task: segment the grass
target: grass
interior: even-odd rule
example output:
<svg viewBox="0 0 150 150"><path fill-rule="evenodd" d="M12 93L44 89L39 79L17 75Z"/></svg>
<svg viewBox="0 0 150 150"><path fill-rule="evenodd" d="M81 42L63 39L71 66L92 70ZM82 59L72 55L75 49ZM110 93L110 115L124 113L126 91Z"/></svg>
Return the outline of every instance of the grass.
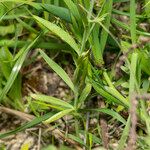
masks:
<svg viewBox="0 0 150 150"><path fill-rule="evenodd" d="M126 147L129 149L149 149L150 127L150 117L148 113L150 96L149 97L150 87L149 77L150 73L149 69L150 59L149 60L150 37L149 29L140 27L141 23L149 24L150 11L148 10L149 2L146 0L140 3L134 0L105 0L101 1L93 0L62 0L64 1L56 0L28 1L20 0L0 0L0 73L0 105L19 111L25 112L28 107L29 110L28 115L32 114L36 117L14 130L4 133L0 133L0 139L17 133L38 125L42 123L45 130L50 127L55 129L52 132L50 147L54 149L60 139L63 139L63 145L69 148L83 149L93 149L97 146L113 149L113 145L117 144L116 149L122 150ZM40 57L46 63L48 67L56 73L67 85L69 90L68 99L65 101L57 97L53 97L39 92L33 92L26 96L22 93L23 87L23 77L22 70L26 67L34 63ZM119 132L118 139L114 136L111 138L109 125L120 126L123 131ZM60 125L56 120L62 119L64 123L74 128L74 131L61 131ZM70 76L63 67L65 63L73 65L73 70ZM103 131L101 120L105 117L105 123L108 133L102 135ZM72 116L71 122L65 121L65 116ZM92 126L90 123L93 118L96 118L97 123ZM137 12L135 9L139 4L142 8ZM31 55L34 50L38 54L34 57ZM138 103L136 108L133 107L134 102ZM54 55L58 58L56 59L51 57ZM117 65L119 70L115 73ZM55 137L57 132L59 139ZM134 113L131 108L135 109ZM109 141L105 141L108 137ZM102 143L108 143L107 145Z"/></svg>

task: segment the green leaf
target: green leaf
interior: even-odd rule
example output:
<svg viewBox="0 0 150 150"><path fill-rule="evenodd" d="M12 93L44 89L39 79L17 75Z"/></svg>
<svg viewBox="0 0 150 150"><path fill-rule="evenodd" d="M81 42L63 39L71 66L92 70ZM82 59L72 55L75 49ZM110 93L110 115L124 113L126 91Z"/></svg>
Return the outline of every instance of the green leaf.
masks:
<svg viewBox="0 0 150 150"><path fill-rule="evenodd" d="M125 29L129 31L130 31L130 27L126 24L114 18L111 18L111 22L117 25L117 26L121 26L120 27ZM150 36L150 33L149 32L139 31L141 30L136 30L136 33L139 35Z"/></svg>
<svg viewBox="0 0 150 150"><path fill-rule="evenodd" d="M81 17L77 7L78 6L74 4L72 0L64 0L64 1L68 7L70 11L76 19L77 21L78 19L81 23Z"/></svg>
<svg viewBox="0 0 150 150"><path fill-rule="evenodd" d="M120 105L121 105L128 108L128 105L127 105L121 101L110 94L108 93L110 92L108 92L102 87L103 86L98 83L94 81L92 81L92 85L95 90L102 96L110 102Z"/></svg>
<svg viewBox="0 0 150 150"><path fill-rule="evenodd" d="M49 57L45 54L47 53L44 53L41 49L40 52L41 55L51 68L57 73L68 86L74 91L74 86L71 80L65 71L56 63Z"/></svg>
<svg viewBox="0 0 150 150"><path fill-rule="evenodd" d="M136 90L138 88L137 85L137 70L138 58L138 56L139 58L138 53L136 53L136 52L132 54L131 59L130 72L129 87L129 99L131 99L132 95Z"/></svg>
<svg viewBox="0 0 150 150"><path fill-rule="evenodd" d="M87 83L80 96L78 102L78 107L80 107L80 106L86 99L90 92L92 88L92 85L89 83Z"/></svg>
<svg viewBox="0 0 150 150"><path fill-rule="evenodd" d="M51 112L49 113L48 113L42 116L38 117L37 117L31 121L27 123L26 123L19 127L14 130L6 132L7 133L1 133L0 135L0 139L4 138L8 136L12 135L25 130L26 129L30 128L39 124L52 116L54 114Z"/></svg>
<svg viewBox="0 0 150 150"><path fill-rule="evenodd" d="M150 66L150 59L149 54L148 54L143 51L139 53L139 56L141 60L141 67L142 71L143 71L149 75L150 75L150 68L149 70Z"/></svg>
<svg viewBox="0 0 150 150"><path fill-rule="evenodd" d="M115 88L111 87L107 87L106 85L105 89L108 90L106 91L118 99L127 106L129 107L129 101L124 97L119 93L121 92L118 92Z"/></svg>
<svg viewBox="0 0 150 150"><path fill-rule="evenodd" d="M69 10L65 8L56 6L54 5L47 4L43 4L41 5L44 10L53 14L54 15L58 16L59 18L63 19L68 22L71 22L71 16Z"/></svg>
<svg viewBox="0 0 150 150"><path fill-rule="evenodd" d="M40 94L31 94L30 96L35 99L40 101L50 103L54 105L55 106L61 106L65 108L72 108L74 107L70 104L64 101L54 97L44 95Z"/></svg>
<svg viewBox="0 0 150 150"><path fill-rule="evenodd" d="M22 66L28 52L35 43L39 38L41 34L35 38L27 47L26 44L23 48L24 50L23 54L19 57L14 66L12 70L8 80L4 88L0 94L0 101L1 101L10 89L12 86L21 68L21 66Z"/></svg>
<svg viewBox="0 0 150 150"><path fill-rule="evenodd" d="M106 2L106 8L105 6L106 11L105 9L106 13L105 11L106 15L108 12L108 15L106 16L104 24L103 24L107 30L109 30L111 17L113 2L113 0L108 0L110 1ZM108 32L103 28L101 32L100 39L100 47L101 53L103 53L106 43L108 35Z"/></svg>
<svg viewBox="0 0 150 150"><path fill-rule="evenodd" d="M45 121L43 122L47 123L50 123L55 121L66 115L74 110L75 109L67 109L62 111L61 111L57 113Z"/></svg>
<svg viewBox="0 0 150 150"><path fill-rule="evenodd" d="M118 150L123 150L125 145L125 143L128 137L129 133L131 120L130 116L129 116L125 127L122 134L121 139L120 137L119 143L117 149Z"/></svg>
<svg viewBox="0 0 150 150"><path fill-rule="evenodd" d="M32 27L30 27L32 26L22 20L18 17L19 18L15 17L18 22L24 27L31 32L35 33L36 34L39 32L36 30Z"/></svg>
<svg viewBox="0 0 150 150"><path fill-rule="evenodd" d="M98 109L85 109L88 111L94 111L104 113L109 115L121 122L121 123L126 124L126 120L118 113L113 110L112 110L105 108L102 108Z"/></svg>
<svg viewBox="0 0 150 150"><path fill-rule="evenodd" d="M0 35L3 36L8 35L6 34L11 34L15 32L15 27L13 23L12 25L4 26L0 26Z"/></svg>
<svg viewBox="0 0 150 150"><path fill-rule="evenodd" d="M69 45L65 43L57 43L56 41L56 43L52 41L47 41L49 42L40 42L37 44L33 45L34 48L50 49L57 50L63 49L64 50L68 50L69 52L70 48ZM17 40L18 41L13 40L3 39L4 40L0 40L0 46L15 47L15 43L16 44L18 48L22 47L26 44L28 45L32 42L28 40L27 41ZM18 53L20 52L21 54L20 50Z"/></svg>
<svg viewBox="0 0 150 150"><path fill-rule="evenodd" d="M136 1L135 0L131 0L130 3L130 30L131 34L132 44L135 44L136 42Z"/></svg>
<svg viewBox="0 0 150 150"><path fill-rule="evenodd" d="M52 32L62 39L64 41L70 45L76 52L79 56L79 49L77 44L73 38L69 33L65 31L61 28L55 24L48 21L37 16L33 15L33 17L34 19L45 27Z"/></svg>
<svg viewBox="0 0 150 150"><path fill-rule="evenodd" d="M78 137L73 135L74 134L67 134L67 137L81 144L82 145L86 146L86 145L83 140Z"/></svg>
<svg viewBox="0 0 150 150"><path fill-rule="evenodd" d="M0 50L0 69L2 72L2 73L6 79L6 81L9 77L11 70L11 63L10 62L12 61L13 57L8 48L6 47L2 47Z"/></svg>

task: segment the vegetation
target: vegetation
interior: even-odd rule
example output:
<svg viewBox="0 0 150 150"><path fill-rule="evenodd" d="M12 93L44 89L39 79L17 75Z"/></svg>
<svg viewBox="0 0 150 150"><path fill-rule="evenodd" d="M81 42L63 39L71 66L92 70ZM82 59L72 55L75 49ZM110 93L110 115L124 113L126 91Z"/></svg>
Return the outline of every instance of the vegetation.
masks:
<svg viewBox="0 0 150 150"><path fill-rule="evenodd" d="M126 148L131 150L133 149L148 150L150 146L150 118L149 113L150 101L150 50L150 11L149 9L150 5L149 0L136 1L132 0L41 0L34 1L30 0L0 0L0 83L0 108L1 112L5 108L11 108L13 114L18 116L27 112L28 116L33 116L28 122L13 130L0 134L1 139L24 130L41 124L43 131L50 132L51 143L47 149L57 149L53 146L60 146L59 140L62 140L63 145L68 147L62 149L72 148L79 149L93 149L96 147L101 148L122 150ZM46 63L65 83L69 87L69 92L66 96L65 100L45 94L41 92L33 91L27 94L23 94L24 69L33 64L37 61L40 56L42 63ZM62 129L60 124L57 120L62 119L65 125L73 128L71 129ZM72 66L71 75L65 69L66 66ZM114 129L118 130L118 134L116 138ZM91 120L95 119L96 123L92 125ZM72 117L68 121L65 116ZM52 127L51 131L47 130ZM32 69L36 68L35 65Z"/></svg>

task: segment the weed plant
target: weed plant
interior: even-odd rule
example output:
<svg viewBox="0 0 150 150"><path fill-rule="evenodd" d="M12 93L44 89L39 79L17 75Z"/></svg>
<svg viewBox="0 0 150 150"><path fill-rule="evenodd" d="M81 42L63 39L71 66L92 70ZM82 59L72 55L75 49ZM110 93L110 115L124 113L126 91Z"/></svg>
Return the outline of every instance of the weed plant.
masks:
<svg viewBox="0 0 150 150"><path fill-rule="evenodd" d="M72 123L75 130L65 135L67 139L75 141L80 148L91 149L98 145L111 149L113 141L108 135L103 135L103 128L99 122L104 116L107 123L115 126L116 122L122 129L117 141L117 150L130 149L148 150L150 146L150 118L148 110L150 97L149 93L150 89L150 58L149 54L150 44L150 30L139 26L143 23L150 25L150 4L148 0L137 1L133 0L41 0L34 1L32 0L0 0L0 104L6 107L10 107L19 111L24 111L28 106L36 116L36 118L20 127L15 130L5 133L0 133L0 139L42 123L46 125L54 125L55 121L67 115L73 116ZM39 55L41 56L51 69L58 74L70 89L70 100L65 101L55 97L49 96L39 93L32 93L28 96L24 97L22 93L22 77L21 70L26 66L33 63ZM71 79L61 66L62 62L67 60L58 59L57 64L50 56L51 53L58 54L56 53L65 54L73 59L74 72ZM92 128L89 123L94 116L98 120L97 125ZM29 55L32 50L38 51L37 57L29 58ZM38 108L46 107L42 113L33 105L38 104ZM116 56L112 61L110 59L113 54ZM120 19L127 18L126 22ZM99 101L103 103L98 105ZM136 9L141 6L140 10ZM108 65L109 59L111 64ZM25 98L27 102L22 100Z"/></svg>

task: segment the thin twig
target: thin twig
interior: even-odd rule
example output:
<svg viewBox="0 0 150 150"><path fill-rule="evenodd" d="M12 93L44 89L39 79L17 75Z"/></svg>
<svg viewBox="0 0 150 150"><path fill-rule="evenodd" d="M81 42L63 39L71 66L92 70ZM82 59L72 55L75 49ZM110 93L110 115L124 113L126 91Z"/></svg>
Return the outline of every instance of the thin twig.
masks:
<svg viewBox="0 0 150 150"><path fill-rule="evenodd" d="M39 128L38 143L37 144L37 150L40 150L41 148L41 128Z"/></svg>

